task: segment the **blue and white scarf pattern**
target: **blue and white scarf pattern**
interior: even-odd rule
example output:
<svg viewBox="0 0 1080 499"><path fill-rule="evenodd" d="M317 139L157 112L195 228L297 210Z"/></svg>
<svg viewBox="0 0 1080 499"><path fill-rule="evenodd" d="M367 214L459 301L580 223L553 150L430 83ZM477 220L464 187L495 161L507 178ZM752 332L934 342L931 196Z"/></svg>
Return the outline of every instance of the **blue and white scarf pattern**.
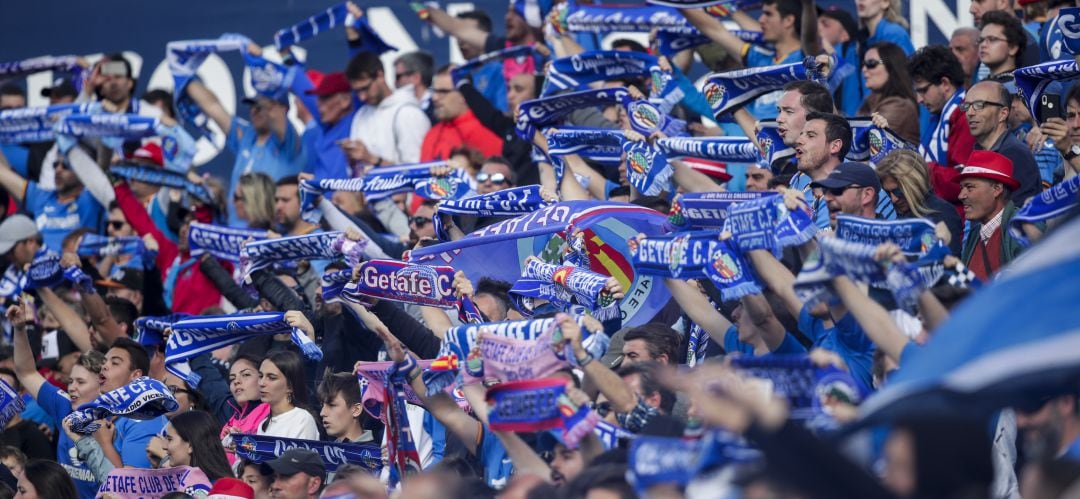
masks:
<svg viewBox="0 0 1080 499"><path fill-rule="evenodd" d="M588 90L557 95L526 101L520 104L516 121L516 131L518 136L528 141L532 140L534 132L561 122L565 117L575 110L593 106L601 106L614 104L623 105L630 100L630 94L624 86L608 88Z"/></svg>
<svg viewBox="0 0 1080 499"><path fill-rule="evenodd" d="M475 58L469 60L451 70L451 76L454 83L457 84L469 76L472 72L493 61L501 61L512 58L516 59L526 57L531 57L537 54L533 45L517 45L481 54Z"/></svg>
<svg viewBox="0 0 1080 499"><path fill-rule="evenodd" d="M140 420L149 420L178 409L179 405L170 390L160 381L144 376L132 381L126 385L101 395L93 401L83 405L64 418L65 424L69 424L73 432L85 435L94 433L101 425L95 421L108 417L117 416Z"/></svg>
<svg viewBox="0 0 1080 499"><path fill-rule="evenodd" d="M174 323L191 316L190 314L182 313L176 313L164 316L143 316L136 319L135 324L135 333L134 340L145 346L153 344L159 344L164 335L166 329L171 328Z"/></svg>
<svg viewBox="0 0 1080 499"><path fill-rule="evenodd" d="M60 265L60 255L43 247L36 252L34 257L26 274L26 281L24 289L28 290L42 288L50 288L55 286L64 280L64 275Z"/></svg>
<svg viewBox="0 0 1080 499"><path fill-rule="evenodd" d="M745 252L757 249L766 249L772 251L774 255L779 255L781 248L802 244L813 238L817 229L809 215L801 210L789 210L784 203L783 196L768 196L759 199L738 203L730 207L724 230L733 234L741 251Z"/></svg>
<svg viewBox="0 0 1080 499"><path fill-rule="evenodd" d="M722 228L728 216L728 209L736 203L778 195L778 193L768 191L762 192L709 192L681 194L673 201L669 221L674 226L680 228Z"/></svg>
<svg viewBox="0 0 1080 499"><path fill-rule="evenodd" d="M792 163L796 161L794 148L786 145L778 129L778 123L774 120L758 121L759 130L756 137L761 149L761 155L759 163L765 168L769 168L777 162L789 158Z"/></svg>
<svg viewBox="0 0 1080 499"><path fill-rule="evenodd" d="M791 408L791 418L801 421L813 428L835 428L837 423L832 417L827 404L836 401L857 405L865 394L851 375L834 367L821 368L814 366L807 355L771 355L763 357L742 356L732 360L732 366L750 376L770 380L776 394L787 399Z"/></svg>
<svg viewBox="0 0 1080 499"><path fill-rule="evenodd" d="M172 333L167 340L165 367L170 373L184 380L191 386L197 386L201 378L192 372L187 360L202 354L207 353L222 347L242 342L259 335L290 334L293 342L298 345L305 356L314 360L321 360L322 352L318 345L302 331L289 325L284 319L284 313L277 312L189 317L172 324Z"/></svg>
<svg viewBox="0 0 1080 499"><path fill-rule="evenodd" d="M605 166L617 167L622 162L623 146L627 140L623 131L614 129L598 129L567 126L556 129L552 128L544 131L548 146L548 154L555 169L556 180L560 182L566 168L562 156L574 154L586 159L598 162Z"/></svg>
<svg viewBox="0 0 1080 499"><path fill-rule="evenodd" d="M930 220L918 218L889 221L875 220L851 215L841 214L837 216L836 237L851 242L856 242L873 246L888 242L898 244L905 254L917 256L924 254L934 245L936 239L935 226Z"/></svg>
<svg viewBox="0 0 1080 499"><path fill-rule="evenodd" d="M93 279L88 275L78 266L71 266L64 269L63 273L65 278L82 292L90 294L95 294L96 290Z"/></svg>
<svg viewBox="0 0 1080 499"><path fill-rule="evenodd" d="M198 69L210 54L231 51L239 51L246 54L247 46L251 41L242 35L226 34L217 39L202 40L173 41L166 44L166 58L169 68L174 80L174 107L181 121L194 124L205 133L208 133L207 118L191 98L187 96L186 87L196 76Z"/></svg>
<svg viewBox="0 0 1080 499"><path fill-rule="evenodd" d="M285 451L296 448L311 450L319 456L329 472L333 472L346 463L358 465L369 471L376 472L382 468L381 450L376 445L344 442L333 442L297 439L266 435L244 434L233 434L236 455L255 463L262 463L281 456Z"/></svg>
<svg viewBox="0 0 1080 499"><path fill-rule="evenodd" d="M452 285L455 270L448 266L430 266L422 264L413 264L389 260L369 260L358 265L359 279L355 282L350 282L343 287L342 294L352 296L358 295L371 298L445 308L456 308L458 304Z"/></svg>
<svg viewBox="0 0 1080 499"><path fill-rule="evenodd" d="M1062 55L1070 55L1080 53L1080 8L1074 7L1069 7L1060 9L1058 16L1050 21L1051 25L1047 31L1050 32L1057 32L1059 37L1063 42L1063 47L1059 47L1061 53L1057 54L1052 53L1053 45L1047 46L1048 52L1055 58Z"/></svg>
<svg viewBox="0 0 1080 499"><path fill-rule="evenodd" d="M125 255L138 255L143 253L146 249L142 240L139 236L108 237L90 233L83 236L77 250L77 254L82 257L96 256L99 257Z"/></svg>
<svg viewBox="0 0 1080 499"><path fill-rule="evenodd" d="M571 5L568 1L565 5L566 12L565 23L570 32L606 33L611 32L635 32L648 33L657 28L669 31L689 30L693 28L677 9L655 6L617 6Z"/></svg>
<svg viewBox="0 0 1080 499"><path fill-rule="evenodd" d="M1021 228L1024 223L1040 223L1064 215L1077 206L1080 201L1080 176L1074 176L1055 185L1029 200L1023 207L1018 210L1011 220L1008 228L1011 236L1025 245L1029 243Z"/></svg>
<svg viewBox="0 0 1080 499"><path fill-rule="evenodd" d="M27 75L39 72L52 70L70 73L81 74L83 70L79 63L79 56L72 55L64 56L53 56L45 55L22 60L0 63L0 79L5 79ZM81 90L81 78L75 78L77 90Z"/></svg>
<svg viewBox="0 0 1080 499"><path fill-rule="evenodd" d="M642 194L647 196L658 195L663 191L673 192L671 181L674 171L665 155L647 142L641 141L628 141L622 146L626 159L626 169L628 180L635 189Z"/></svg>
<svg viewBox="0 0 1080 499"><path fill-rule="evenodd" d="M279 51L330 30L338 26L350 26L356 29L360 34L364 50L380 54L398 49L386 43L372 28L366 16L356 18L348 12L345 2L327 8L294 25L280 29L274 34L274 44Z"/></svg>
<svg viewBox="0 0 1080 499"><path fill-rule="evenodd" d="M1052 61L1018 69L1014 71L1015 82L1020 94L1032 115L1038 119L1039 115L1040 98L1048 89L1054 83L1073 79L1080 76L1080 69L1075 60Z"/></svg>
<svg viewBox="0 0 1080 499"><path fill-rule="evenodd" d="M715 116L720 116L748 103L761 96L780 89L789 82L804 80L822 81L824 77L818 64L811 56L802 62L742 69L723 73L712 74L703 88L703 92Z"/></svg>
<svg viewBox="0 0 1080 499"><path fill-rule="evenodd" d="M947 164L948 139L951 133L950 119L954 112L959 112L959 106L963 103L966 92L960 89L947 101L930 135L925 138L920 150L929 161L943 165ZM1027 95L1018 77L1016 82L1023 95Z"/></svg>
<svg viewBox="0 0 1080 499"><path fill-rule="evenodd" d="M536 185L529 185L502 190L457 200L448 199L440 202L436 209L437 215L433 218L437 237L443 241L450 241L449 236L446 232L441 220L442 215L450 215L456 224L460 226L463 217L515 217L536 211L552 204L541 197L540 186Z"/></svg>
<svg viewBox="0 0 1080 499"><path fill-rule="evenodd" d="M746 262L740 249L731 239L719 241L713 247L710 256L710 264L704 267L704 273L720 291L721 300L725 302L736 301L746 296L763 293L761 287L757 282L751 266Z"/></svg>
<svg viewBox="0 0 1080 499"><path fill-rule="evenodd" d="M711 264L713 254L716 250L719 243L719 230L701 230L629 240L629 244L634 268L644 274L681 279L705 278L705 267Z"/></svg>
<svg viewBox="0 0 1080 499"><path fill-rule="evenodd" d="M0 381L0 427L4 426L16 415L20 414L25 408L25 403L21 396L10 386L6 382Z"/></svg>
<svg viewBox="0 0 1080 499"><path fill-rule="evenodd" d="M186 175L173 171L150 167L131 165L112 166L109 171L115 176L129 180L135 180L146 183L184 191L195 199L205 204L214 204L213 198L204 185L191 182Z"/></svg>
<svg viewBox="0 0 1080 499"><path fill-rule="evenodd" d="M554 60L547 66L545 83L540 96L545 98L556 92L567 90L578 90L591 83L595 82L632 77L643 77L649 75L653 68L659 69L657 58L651 55L637 52L606 50L598 50L585 52Z"/></svg>
<svg viewBox="0 0 1080 499"><path fill-rule="evenodd" d="M679 30L675 31L661 30L657 33L658 52L662 55L670 57L684 50L692 49L702 45L712 43L711 39L701 33L695 27L688 30ZM729 30L734 36L747 43L760 46L767 46L762 32L745 30Z"/></svg>
<svg viewBox="0 0 1080 499"><path fill-rule="evenodd" d="M454 169L447 177L432 177L431 168L447 166L445 161L432 162L388 167L379 167L359 178L317 179L305 179L300 182L301 208L301 217L309 223L318 223L322 216L315 202L318 197L329 191L363 192L367 200L371 202L385 199L397 193L417 191L423 197L436 200L447 199L459 199L468 193L471 189L467 173L461 169Z"/></svg>
<svg viewBox="0 0 1080 499"><path fill-rule="evenodd" d="M253 272L268 267L273 263L297 260L333 260L344 256L351 267L357 264L363 259L363 251L367 241L353 241L346 238L343 232L329 232L262 240L246 244L242 248L240 258L243 275L245 279Z"/></svg>
<svg viewBox="0 0 1080 499"><path fill-rule="evenodd" d="M189 225L188 238L189 249L191 256L196 257L208 252L215 257L237 263L241 261L240 256L244 243L250 239L257 241L265 240L267 236L267 230L237 228L193 222Z"/></svg>
<svg viewBox="0 0 1080 499"><path fill-rule="evenodd" d="M148 137L159 134L160 123L157 119L134 114L99 113L82 115L78 114L70 114L61 118L55 125L56 138L58 150L63 154L67 154L76 143L76 138L83 137L93 137L100 138L103 143L118 153L122 153L123 141ZM161 133L167 132L162 128Z"/></svg>
<svg viewBox="0 0 1080 499"><path fill-rule="evenodd" d="M756 144L748 138L744 137L669 137L657 139L655 147L665 154L668 159L680 159L686 157L700 158L709 160L734 163L754 163L760 159L760 151Z"/></svg>
<svg viewBox="0 0 1080 499"><path fill-rule="evenodd" d="M515 296L544 299L558 307L564 309L573 304L579 304L590 310L593 316L602 321L617 317L619 313L618 301L608 295L604 289L609 277L586 269L568 265L559 265L546 263L538 259L531 259L525 263L521 278L514 285L510 291L511 297L517 300ZM531 311L533 307L526 305L524 311Z"/></svg>
<svg viewBox="0 0 1080 499"><path fill-rule="evenodd" d="M62 104L39 107L27 107L0 111L0 143L15 143L51 141L55 139L55 126L63 117L74 114L83 115L101 112L101 103L81 103L79 104Z"/></svg>
<svg viewBox="0 0 1080 499"><path fill-rule="evenodd" d="M646 137L650 137L657 132L662 132L668 136L686 136L686 121L672 117L662 110L659 106L648 100L624 101L627 118L631 128Z"/></svg>
<svg viewBox="0 0 1080 499"><path fill-rule="evenodd" d="M848 118L853 132L853 139L851 148L846 158L849 161L867 162L873 166L880 162L886 156L894 151L904 149L917 150L917 145L908 142L890 129L876 127L869 118Z"/></svg>

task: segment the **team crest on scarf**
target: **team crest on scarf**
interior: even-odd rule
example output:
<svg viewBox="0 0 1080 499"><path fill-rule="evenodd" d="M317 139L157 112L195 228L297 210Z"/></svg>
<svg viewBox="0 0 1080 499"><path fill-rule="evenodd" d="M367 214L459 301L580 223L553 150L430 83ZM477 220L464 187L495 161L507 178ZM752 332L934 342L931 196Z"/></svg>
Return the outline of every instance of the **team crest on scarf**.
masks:
<svg viewBox="0 0 1080 499"><path fill-rule="evenodd" d="M742 270L738 263L728 254L720 254L718 258L713 263L713 267L719 276L726 279L733 279L742 273Z"/></svg>
<svg viewBox="0 0 1080 499"><path fill-rule="evenodd" d="M633 171L644 176L649 170L649 165L647 156L642 151L632 151L627 157L628 164Z"/></svg>
<svg viewBox="0 0 1080 499"><path fill-rule="evenodd" d="M704 87L704 94L709 105L714 108L723 100L725 92L725 87L714 82L707 82Z"/></svg>
<svg viewBox="0 0 1080 499"><path fill-rule="evenodd" d="M677 227L682 227L686 222L682 206L680 201L681 196L677 197L672 204L671 210L668 219L669 223Z"/></svg>
<svg viewBox="0 0 1080 499"><path fill-rule="evenodd" d="M636 101L628 104L628 113L632 126L637 130L651 134L659 129L663 122L663 114L657 108L647 101Z"/></svg>
<svg viewBox="0 0 1080 499"><path fill-rule="evenodd" d="M681 236L673 239L672 243L669 248L669 267L673 277L678 278L681 273L682 262L686 260L686 252L689 245L689 236Z"/></svg>

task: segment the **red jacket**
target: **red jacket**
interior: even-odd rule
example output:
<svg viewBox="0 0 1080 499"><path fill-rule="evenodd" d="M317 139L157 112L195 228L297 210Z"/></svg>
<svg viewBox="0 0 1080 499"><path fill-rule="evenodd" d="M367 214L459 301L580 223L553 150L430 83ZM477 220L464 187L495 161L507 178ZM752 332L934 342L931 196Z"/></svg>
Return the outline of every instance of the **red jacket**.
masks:
<svg viewBox="0 0 1080 499"><path fill-rule="evenodd" d="M132 192L126 183L122 182L115 186L116 202L130 225L141 236L151 234L157 242L159 248L155 262L161 274L162 283L167 286L168 271L175 265L181 265L192 257L186 253L181 254L177 244L168 239L155 224L140 201ZM173 296L172 311L196 315L202 313L206 308L220 305L221 299L220 291L213 284L200 270L197 261L180 272L172 289ZM201 206L196 209L196 220L206 223L211 222L211 213L209 207ZM222 262L226 266L231 267L228 263Z"/></svg>
<svg viewBox="0 0 1080 499"><path fill-rule="evenodd" d="M956 206L961 216L964 215L959 201L960 185L953 180L960 174L955 167L966 163L974 148L975 140L971 134L965 113L957 108L950 117L950 134L948 138L947 159L947 165L942 165L935 162L929 163L932 188L938 196Z"/></svg>
<svg viewBox="0 0 1080 499"><path fill-rule="evenodd" d="M462 146L466 146L480 152L486 157L501 155L504 143L503 139L482 125L471 110L467 110L453 120L438 122L427 133L422 144L421 158L423 162L449 158L451 151Z"/></svg>

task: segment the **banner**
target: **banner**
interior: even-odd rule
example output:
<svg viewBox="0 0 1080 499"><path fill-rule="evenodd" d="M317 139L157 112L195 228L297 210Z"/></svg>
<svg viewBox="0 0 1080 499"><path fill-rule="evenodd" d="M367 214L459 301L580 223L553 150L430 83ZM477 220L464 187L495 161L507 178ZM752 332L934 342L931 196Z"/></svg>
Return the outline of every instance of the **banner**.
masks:
<svg viewBox="0 0 1080 499"><path fill-rule="evenodd" d="M113 237L107 237L92 233L88 233L83 236L77 249L78 256L95 256L99 257L125 255L136 255L141 254L145 251L145 247L141 238L137 236Z"/></svg>
<svg viewBox="0 0 1080 499"><path fill-rule="evenodd" d="M372 298L444 308L456 308L458 304L452 285L455 269L448 266L431 266L420 264L413 264L389 260L370 260L359 264L358 268L360 276L359 280L345 285L342 293L346 295L360 295Z"/></svg>
<svg viewBox="0 0 1080 499"><path fill-rule="evenodd" d="M116 467L101 481L96 498L112 497L118 499L156 499L172 493L184 493L194 497L201 497L209 493L212 485L205 473L197 467L179 466L170 468L150 469Z"/></svg>

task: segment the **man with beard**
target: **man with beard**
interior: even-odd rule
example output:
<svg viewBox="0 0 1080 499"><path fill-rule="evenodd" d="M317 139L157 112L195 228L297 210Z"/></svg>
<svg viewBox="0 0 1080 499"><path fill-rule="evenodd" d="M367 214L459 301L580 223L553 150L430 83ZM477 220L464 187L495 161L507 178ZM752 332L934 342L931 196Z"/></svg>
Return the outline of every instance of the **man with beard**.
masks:
<svg viewBox="0 0 1080 499"><path fill-rule="evenodd" d="M1051 459L1065 458L1076 461L1080 459L1080 409L1076 393L1070 393L1054 397L1045 397L1025 407L1015 407L1017 428L1025 432L1025 451L1034 458Z"/></svg>
<svg viewBox="0 0 1080 499"><path fill-rule="evenodd" d="M828 210L828 219L831 227L835 228L838 214L847 214L869 219L876 218L875 207L876 201L881 190L879 179L873 169L864 163L847 162L836 166L828 176L811 184L814 188L823 190Z"/></svg>

